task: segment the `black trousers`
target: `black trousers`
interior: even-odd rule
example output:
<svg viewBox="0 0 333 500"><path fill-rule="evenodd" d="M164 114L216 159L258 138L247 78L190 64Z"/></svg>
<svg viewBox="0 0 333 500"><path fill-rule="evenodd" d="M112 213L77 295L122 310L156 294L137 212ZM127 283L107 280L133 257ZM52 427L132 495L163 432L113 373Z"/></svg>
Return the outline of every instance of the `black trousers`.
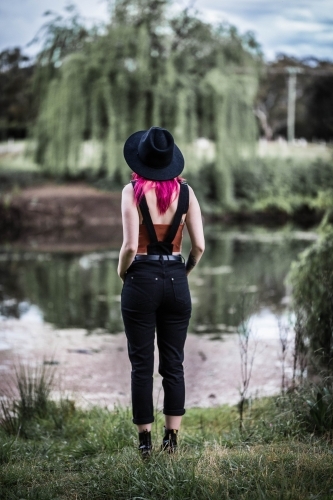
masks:
<svg viewBox="0 0 333 500"><path fill-rule="evenodd" d="M191 300L184 263L180 261L150 260L146 261L134 261L127 271L121 297L121 308L128 344L128 354L132 366L131 379L133 418L134 424L146 424L154 422L153 401L154 342L156 331L159 354L159 372L162 377L162 383L164 391L164 404L163 413L172 416L179 416L184 415L185 391L183 365L184 355L184 348L191 311Z"/></svg>

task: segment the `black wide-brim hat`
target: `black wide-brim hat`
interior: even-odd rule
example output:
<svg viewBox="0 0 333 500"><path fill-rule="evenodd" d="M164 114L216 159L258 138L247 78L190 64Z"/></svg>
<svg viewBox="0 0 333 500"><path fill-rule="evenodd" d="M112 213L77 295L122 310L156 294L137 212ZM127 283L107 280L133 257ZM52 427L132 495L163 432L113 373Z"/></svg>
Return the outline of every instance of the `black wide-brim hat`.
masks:
<svg viewBox="0 0 333 500"><path fill-rule="evenodd" d="M126 161L130 168L140 176L150 180L170 180L180 175L184 168L184 158L179 148L177 147L171 134L168 130L158 127L151 127L149 130L139 131L131 135L125 142L123 154Z"/></svg>

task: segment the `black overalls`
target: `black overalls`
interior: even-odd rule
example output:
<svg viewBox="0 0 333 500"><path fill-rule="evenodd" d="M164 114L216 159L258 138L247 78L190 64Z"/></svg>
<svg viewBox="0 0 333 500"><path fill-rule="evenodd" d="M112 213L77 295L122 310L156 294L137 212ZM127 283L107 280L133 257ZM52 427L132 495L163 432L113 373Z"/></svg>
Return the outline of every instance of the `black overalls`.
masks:
<svg viewBox="0 0 333 500"><path fill-rule="evenodd" d="M183 367L184 348L191 311L191 300L184 262L180 256L172 256L172 242L181 220L182 215L188 211L188 186L181 183L177 210L167 236L163 242L158 242L145 197L141 200L140 207L145 225L146 224L150 240L147 251L148 256L137 256L126 272L121 299L121 308L128 344L128 354L132 366L131 379L133 418L134 424L146 424L154 422L153 397L154 343L156 328L157 342L159 350L159 372L162 377L162 383L164 391L164 402L163 413L172 416L180 416L184 415L185 391Z"/></svg>

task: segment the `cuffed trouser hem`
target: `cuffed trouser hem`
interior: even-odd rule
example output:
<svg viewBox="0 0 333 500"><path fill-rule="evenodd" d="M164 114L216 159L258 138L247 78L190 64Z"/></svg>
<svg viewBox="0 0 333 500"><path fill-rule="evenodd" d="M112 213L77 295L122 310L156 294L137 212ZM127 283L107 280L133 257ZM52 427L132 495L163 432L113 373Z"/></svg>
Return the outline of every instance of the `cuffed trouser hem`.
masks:
<svg viewBox="0 0 333 500"><path fill-rule="evenodd" d="M149 424L154 422L154 417L148 417L144 418L134 418L133 417L132 422L137 425Z"/></svg>
<svg viewBox="0 0 333 500"><path fill-rule="evenodd" d="M171 416L182 416L184 415L186 411L185 409L179 410L172 410L164 409L163 412L164 415Z"/></svg>

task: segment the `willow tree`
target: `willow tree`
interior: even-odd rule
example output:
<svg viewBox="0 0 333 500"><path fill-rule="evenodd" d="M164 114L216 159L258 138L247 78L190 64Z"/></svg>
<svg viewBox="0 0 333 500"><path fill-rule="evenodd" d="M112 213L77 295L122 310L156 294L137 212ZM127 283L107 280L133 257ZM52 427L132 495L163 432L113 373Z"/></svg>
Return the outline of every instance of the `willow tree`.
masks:
<svg viewBox="0 0 333 500"><path fill-rule="evenodd" d="M212 86L214 94L215 112L215 125L216 153L215 168L217 179L216 183L218 200L222 205L231 205L233 200L232 171L245 156L248 160L254 157L257 137L257 126L252 108L257 89L257 78L253 75L229 74L216 69L207 75L207 83Z"/></svg>
<svg viewBox="0 0 333 500"><path fill-rule="evenodd" d="M154 121L160 122L160 97L163 93L162 81L167 59L163 53L165 35L157 33L165 23L164 10L168 0L140 0L132 1L123 0L115 2L110 23L105 32L92 40L86 39L79 49L57 61L58 71L53 73L41 104L37 128L37 159L49 171L62 174L77 169L80 158L80 146L86 137L99 146L99 166L105 166L110 176L114 174L120 161L120 144L131 132L151 126Z"/></svg>
<svg viewBox="0 0 333 500"><path fill-rule="evenodd" d="M44 165L51 173L58 174L68 173L71 165L77 165L79 159L81 144L85 126L87 109L84 91L84 87L81 76L84 65L84 59L81 54L74 54L70 56L70 61L63 66L61 73L58 77L51 80L39 117L38 124L39 141L38 142L38 154L44 157ZM71 82L76 82L75 87Z"/></svg>
<svg viewBox="0 0 333 500"><path fill-rule="evenodd" d="M251 161L254 157L257 138L257 126L253 110L253 104L256 96L261 65L261 57L256 44L250 34L239 36L235 28L228 26L221 26L217 33L219 44L223 49L215 52L215 66L206 73L203 84L214 110L213 119L214 135L216 147L215 173L216 179L215 190L218 206L231 206L233 201L233 171L245 157L247 168L251 165Z"/></svg>
<svg viewBox="0 0 333 500"><path fill-rule="evenodd" d="M113 4L110 21L103 32L82 38L82 31L77 29L77 17L74 28L81 34L80 44L71 43L72 51L66 50L56 63L52 59L53 71L46 72L41 58L41 68L51 77L43 94L37 126L37 154L39 162L47 169L55 173L74 172L79 167L83 141L89 139L96 153L93 167L105 169L110 177L123 175L122 145L127 136L138 129L146 129L153 125L160 125L171 129L179 145L185 148L201 135L217 142L216 172L223 177L219 197L219 205L229 203L232 197L231 170L245 146L253 146L255 138L253 114L251 108L256 86L256 72L252 70L252 76L239 74L239 69L255 68L260 58L258 48L252 38L240 37L234 29L225 26L216 28L186 11L171 19L168 13L169 0L116 0Z"/></svg>

